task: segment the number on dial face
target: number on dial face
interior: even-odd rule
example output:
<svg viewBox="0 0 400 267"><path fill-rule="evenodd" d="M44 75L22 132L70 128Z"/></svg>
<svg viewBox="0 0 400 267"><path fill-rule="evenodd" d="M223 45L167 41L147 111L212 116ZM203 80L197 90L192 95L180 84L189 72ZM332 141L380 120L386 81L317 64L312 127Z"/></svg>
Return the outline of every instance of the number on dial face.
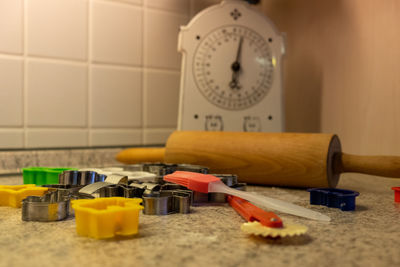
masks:
<svg viewBox="0 0 400 267"><path fill-rule="evenodd" d="M269 44L262 36L246 27L240 26L225 26L212 31L201 40L194 55L193 65L193 70L194 78L198 88L205 98L215 105L222 108L230 110L240 110L248 108L260 102L268 93L272 85L274 65Z"/></svg>

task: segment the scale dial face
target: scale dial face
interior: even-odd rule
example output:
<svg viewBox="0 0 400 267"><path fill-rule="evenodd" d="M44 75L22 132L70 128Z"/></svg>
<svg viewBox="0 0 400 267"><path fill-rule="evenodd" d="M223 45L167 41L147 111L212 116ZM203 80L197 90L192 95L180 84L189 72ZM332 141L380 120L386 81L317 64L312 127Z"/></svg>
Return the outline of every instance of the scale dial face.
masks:
<svg viewBox="0 0 400 267"><path fill-rule="evenodd" d="M216 29L205 36L197 36L200 42L194 54L193 63L193 71L194 79L199 90L206 99L213 104L221 108L229 110L241 110L246 109L260 102L268 93L272 85L275 60L272 55L269 43L273 41L272 39L265 40L260 34L246 27L238 25L228 25Z"/></svg>

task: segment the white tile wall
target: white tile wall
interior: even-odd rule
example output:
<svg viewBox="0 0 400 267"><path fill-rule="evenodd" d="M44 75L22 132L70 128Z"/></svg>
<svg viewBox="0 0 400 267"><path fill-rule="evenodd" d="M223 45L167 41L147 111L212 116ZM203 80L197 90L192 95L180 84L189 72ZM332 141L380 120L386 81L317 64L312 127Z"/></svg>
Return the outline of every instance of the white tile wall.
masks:
<svg viewBox="0 0 400 267"><path fill-rule="evenodd" d="M130 144L137 145L142 144L142 130L111 129L103 130L96 130L91 131L91 146L103 146L116 145L114 146Z"/></svg>
<svg viewBox="0 0 400 267"><path fill-rule="evenodd" d="M173 131L173 129L144 129L144 142L142 142L146 145L149 145L162 144L166 142L168 138L168 137Z"/></svg>
<svg viewBox="0 0 400 267"><path fill-rule="evenodd" d="M26 148L35 148L58 147L77 147L88 146L88 137L87 130L69 129L28 129L25 134L26 136Z"/></svg>
<svg viewBox="0 0 400 267"><path fill-rule="evenodd" d="M142 8L136 6L122 5L111 2L97 1L92 2L92 40L91 45L93 62L100 62L131 65L139 66L142 62L142 33L143 29L142 20Z"/></svg>
<svg viewBox="0 0 400 267"><path fill-rule="evenodd" d="M23 147L24 141L24 131L21 129L16 130L8 129L0 129L0 147L4 149L19 148Z"/></svg>
<svg viewBox="0 0 400 267"><path fill-rule="evenodd" d="M23 11L22 7L23 3L23 0L1 0L0 3L0 52L10 53L14 54L22 54L23 50L22 33L23 35Z"/></svg>
<svg viewBox="0 0 400 267"><path fill-rule="evenodd" d="M180 70L181 58L180 54L176 52L177 48L179 27L188 23L189 17L163 11L150 9L145 10L145 18L144 22L146 30L144 37L145 53L145 60L144 64L148 67L173 69Z"/></svg>
<svg viewBox="0 0 400 267"><path fill-rule="evenodd" d="M91 77L90 76L91 84L90 115L92 126L97 128L102 127L123 127L140 128L142 125L142 76L141 71L111 67L99 67L97 66L92 68Z"/></svg>
<svg viewBox="0 0 400 267"><path fill-rule="evenodd" d="M164 143L171 132L176 128L179 87L180 57L177 51L177 37L180 25L187 24L191 16L201 9L218 1L208 0L0 0L0 149L15 148L109 146L121 146Z"/></svg>
<svg viewBox="0 0 400 267"><path fill-rule="evenodd" d="M72 63L68 63L50 62L28 59L26 63L27 97L27 101L26 105L27 109L26 119L27 126L68 127L85 127L87 123L87 69L85 65Z"/></svg>
<svg viewBox="0 0 400 267"><path fill-rule="evenodd" d="M145 114L146 122L145 127L174 127L176 124L178 114L179 96L179 88L180 76L178 73L162 71L149 71L145 74L146 86L145 84L146 102Z"/></svg>
<svg viewBox="0 0 400 267"><path fill-rule="evenodd" d="M87 56L88 8L88 4L87 0L27 0L26 13L27 25L26 23L27 45L27 51L28 55L62 58L82 60L86 60Z"/></svg>
<svg viewBox="0 0 400 267"><path fill-rule="evenodd" d="M9 126L14 127L23 125L23 118L22 114L23 108L22 98L23 90L23 60L18 58L13 59L0 58L0 126Z"/></svg>
<svg viewBox="0 0 400 267"><path fill-rule="evenodd" d="M158 8L164 10L166 10L183 14L188 14L188 13L190 9L190 1L186 0L151 0L147 1L147 7Z"/></svg>

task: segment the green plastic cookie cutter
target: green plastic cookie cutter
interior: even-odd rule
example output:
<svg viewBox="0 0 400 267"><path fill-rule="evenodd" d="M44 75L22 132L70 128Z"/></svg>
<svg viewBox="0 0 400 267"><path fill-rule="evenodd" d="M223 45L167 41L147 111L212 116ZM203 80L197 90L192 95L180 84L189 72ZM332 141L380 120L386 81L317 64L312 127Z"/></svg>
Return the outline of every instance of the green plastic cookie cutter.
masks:
<svg viewBox="0 0 400 267"><path fill-rule="evenodd" d="M46 167L27 167L29 168L24 168L22 169L23 175L23 180L24 184L34 184L38 185L51 184L58 184L59 182L59 174L67 170L78 170L75 168L70 168L62 167L58 168Z"/></svg>

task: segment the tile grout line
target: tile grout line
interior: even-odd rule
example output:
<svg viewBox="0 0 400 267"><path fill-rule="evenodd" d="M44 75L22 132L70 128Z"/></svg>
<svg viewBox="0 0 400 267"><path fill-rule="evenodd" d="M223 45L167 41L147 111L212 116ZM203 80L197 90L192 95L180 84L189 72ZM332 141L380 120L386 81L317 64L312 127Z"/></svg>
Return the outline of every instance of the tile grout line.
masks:
<svg viewBox="0 0 400 267"><path fill-rule="evenodd" d="M88 64L88 59L84 61L77 61L70 59L57 58L53 58L42 56L34 56L30 55L30 56L22 54L18 55L4 53L0 51L0 58L9 59L20 59L29 58L30 60L41 61L48 63L59 64L69 64L74 65L85 66ZM172 73L176 73L180 72L180 68L157 67L149 66L148 67L137 65L139 66L125 65L120 63L102 62L89 62L91 66L92 65L100 67L104 67L122 69L140 71L143 69L154 71Z"/></svg>
<svg viewBox="0 0 400 267"><path fill-rule="evenodd" d="M155 67L151 66L147 67L141 66L125 65L120 63L102 62L89 62L91 66L92 65L100 67L105 67L109 68L122 69L137 71L141 71L142 69L151 70L162 72L166 72L175 73L180 72L179 68ZM37 61L42 61L48 63L58 64L62 64L67 65L65 64L84 66L88 64L88 60L82 61L77 61L59 58L51 58L43 56L35 56L29 55L29 59ZM24 54L17 55L13 55L0 52L0 59L23 59L25 58Z"/></svg>
<svg viewBox="0 0 400 267"><path fill-rule="evenodd" d="M144 1L140 4L136 3L129 3L124 1L118 0L111 1L109 0L96 0L97 2L102 3L106 3L110 5L121 6L126 6L134 8L136 7L138 8L146 6L149 10L159 11L164 13L169 14L181 16L184 16L180 11L176 10L172 10L162 7L153 6L149 6L147 3L148 0L142 0Z"/></svg>

